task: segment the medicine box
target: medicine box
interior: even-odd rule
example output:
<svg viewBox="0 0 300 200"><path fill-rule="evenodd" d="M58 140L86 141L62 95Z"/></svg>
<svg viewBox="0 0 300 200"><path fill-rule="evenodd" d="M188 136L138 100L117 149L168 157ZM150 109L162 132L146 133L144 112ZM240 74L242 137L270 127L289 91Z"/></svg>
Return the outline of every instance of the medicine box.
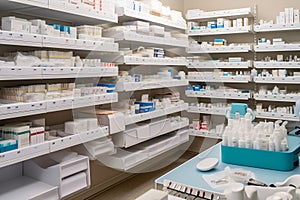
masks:
<svg viewBox="0 0 300 200"><path fill-rule="evenodd" d="M270 169L282 171L288 171L292 170L299 165L299 159L298 154L300 151L300 137L296 136L288 136L288 140L289 150L284 152L279 152L263 150L259 150L246 148L241 148L226 146L221 145L221 152L222 162L230 164L240 165L253 167Z"/></svg>

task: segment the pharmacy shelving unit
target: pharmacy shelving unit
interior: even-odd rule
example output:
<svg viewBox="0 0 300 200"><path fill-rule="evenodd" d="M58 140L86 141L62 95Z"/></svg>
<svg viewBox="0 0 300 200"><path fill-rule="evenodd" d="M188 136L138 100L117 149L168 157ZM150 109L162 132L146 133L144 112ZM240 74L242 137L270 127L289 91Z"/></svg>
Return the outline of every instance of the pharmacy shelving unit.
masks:
<svg viewBox="0 0 300 200"><path fill-rule="evenodd" d="M190 121L186 118L179 118L182 120L174 122L167 116L177 114L188 109L188 103L183 103L178 105L172 105L163 109L157 109L151 112L135 114L125 115L125 130L113 135L112 139L117 149L117 153L112 155L101 157L101 161L108 166L121 170L128 171L141 167L147 163L151 165L155 159L163 159L162 155L167 152L171 152L180 146L188 142L189 138L187 128ZM142 76L144 76L144 71L150 73L154 72L158 69L163 69L168 66L174 68L187 66L186 58L180 57L168 57L162 58L137 56L133 54L129 55L120 52L117 54L105 54L105 61L113 61L118 64L120 69L132 70L140 69ZM120 47L133 49L140 46L147 47L155 47L167 49L187 48L188 44L188 40L183 40L172 37L167 38L142 34L131 31L121 31L113 30L104 30L104 36L113 37L115 41L119 43ZM155 79L149 81L133 82L117 81L116 90L121 95L127 97L137 95L144 91L150 91L147 93L156 93L153 90L159 91L174 90L178 87L184 87L188 85L188 80L164 79L159 80ZM182 31L186 29L186 23L175 22L148 14L131 11L123 7L117 7L116 10L119 17L119 22L137 21L137 20L149 22L152 25L156 25L163 26L167 29L177 30Z"/></svg>
<svg viewBox="0 0 300 200"><path fill-rule="evenodd" d="M117 15L114 13L97 12L89 9L85 10L74 5L60 1L53 0L49 1L13 0L5 0L0 2L0 13L8 10L13 11L17 14L24 14L33 16L39 18L61 21L75 25L110 23L117 23ZM3 85L9 83L11 88L13 81L19 84L19 80L35 82L61 81L63 79L68 79L73 82L77 79L112 77L118 76L118 67L108 67L104 66L92 67L51 67L39 66L35 67L15 66L0 66L0 79ZM0 105L0 116L1 124L10 122L8 120L20 118L50 113L55 115L57 111L65 111L80 108L105 104L110 104L118 101L118 92L99 95L95 95L79 97L73 97L57 99L49 99L42 101L26 103L13 103ZM96 52L118 52L118 44L107 40L99 41L94 41L53 37L42 35L11 32L9 31L0 31L0 45L5 45L18 51L19 47L27 47L31 49L54 49L79 51L84 54L91 51ZM10 151L0 153L0 171L6 167L15 166L13 164L22 165L21 162L54 152L62 150L95 140L106 138L110 132L108 126L101 126L93 130L63 137L54 138L51 140ZM6 183L6 188L2 187L0 196L4 198L18 198L7 189L13 187L18 195L26 194L28 198L47 199L51 194L54 199L58 199L57 192L58 188L23 176ZM79 188L76 190L68 190L68 194L76 192Z"/></svg>
<svg viewBox="0 0 300 200"><path fill-rule="evenodd" d="M196 22L200 24L200 29L188 29L187 33L190 38L199 41L205 41L210 40L213 38L233 38L241 36L249 41L238 44L231 44L227 46L212 46L198 45L192 42L187 49L187 53L191 55L188 59L188 71L191 72L187 77L191 85L216 85L214 86L223 85L235 88L236 87L241 90L249 90L252 86L252 79L250 75L229 75L230 72L237 71L250 72L250 69L253 65L252 59L253 51L253 40L255 40L253 27L251 22L256 19L256 6L253 8L246 8L204 12L206 11L197 12L197 10L189 12L186 16L187 20L191 22ZM205 90L198 91L186 90L186 97L197 98L199 103L221 102L225 101L234 102L243 102L248 101L253 98L250 93L229 93L211 90L207 91ZM207 22L215 21L219 18L231 19L244 18L250 18L248 26L239 27L221 28L210 29L201 27ZM215 108L199 107L191 105L189 108L188 112L191 113L194 119L198 119L203 115L208 115L225 116L225 108ZM247 56L247 59L235 62L226 62L227 56L236 57L236 53ZM198 136L209 137L209 131L202 131L192 130L189 134ZM201 61L194 56L198 55L209 56L213 57ZM214 75L213 72L217 70L228 72L222 76L222 73L217 73L221 76ZM213 58L223 58L223 60L216 60ZM196 70L199 74L193 74ZM219 139L218 137L214 137L212 138Z"/></svg>
<svg viewBox="0 0 300 200"><path fill-rule="evenodd" d="M298 55L300 48L300 44L289 41L292 42L288 44L274 45L268 45L260 44L254 46L254 50L257 55L253 65L259 71L266 70L270 72L283 69L294 72L299 70L300 63L295 61L264 61L262 58L265 56L276 57L276 55L281 54L285 57L288 55ZM300 30L300 23L293 23L291 24L255 24L254 27L257 37L268 37L268 38L276 36L277 39L283 36L286 37L291 34L298 34ZM284 88L288 90L287 93L294 91L296 92L299 88L298 85L300 82L299 76L292 76L290 75L285 77L281 77L276 76L266 77L258 76L260 77L254 77L254 81L256 85L258 91L260 87L268 87L269 90L276 86L282 89ZM272 104L272 107L281 106L293 106L299 98L297 94L260 94L257 90L255 95L254 93L254 99L256 100L256 104L260 103L264 104L264 102ZM275 120L278 119L290 121L299 122L299 118L292 114L285 114L269 112L257 112L256 118L267 119L271 119ZM269 107L266 104L265 107Z"/></svg>

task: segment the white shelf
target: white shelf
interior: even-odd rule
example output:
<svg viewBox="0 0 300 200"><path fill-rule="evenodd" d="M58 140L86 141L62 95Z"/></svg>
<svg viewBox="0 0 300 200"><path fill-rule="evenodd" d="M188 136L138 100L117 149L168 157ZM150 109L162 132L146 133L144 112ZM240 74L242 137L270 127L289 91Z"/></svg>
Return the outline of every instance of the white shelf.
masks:
<svg viewBox="0 0 300 200"><path fill-rule="evenodd" d="M187 66L188 63L187 62L185 58L162 58L147 57L131 56L122 56L120 57L113 62L115 62L119 64L134 65L148 65L167 66Z"/></svg>
<svg viewBox="0 0 300 200"><path fill-rule="evenodd" d="M247 83L251 81L251 77L249 76L221 76L223 77L215 76L198 76L188 75L188 80L191 82L215 82L232 83Z"/></svg>
<svg viewBox="0 0 300 200"><path fill-rule="evenodd" d="M2 153L0 153L0 168L7 166L27 160L44 155L48 154L48 153L64 149L97 139L104 137L108 135L108 128L107 126L105 127L101 127L95 130L90 131L65 137L56 139L51 141L46 141L43 143L32 145L14 150Z"/></svg>
<svg viewBox="0 0 300 200"><path fill-rule="evenodd" d="M109 93L107 94L81 97L79 98L67 98L63 99L47 100L39 102L25 103L17 103L0 105L0 120L28 116L32 115L43 114L51 112L61 111L76 108L92 106L104 104L118 102L118 93Z"/></svg>
<svg viewBox="0 0 300 200"><path fill-rule="evenodd" d="M248 100L250 97L250 93L236 93L220 92L212 91L208 92L192 91L186 90L185 94L189 97L209 98L218 99L229 99L244 100Z"/></svg>
<svg viewBox="0 0 300 200"><path fill-rule="evenodd" d="M66 38L60 37L55 37L43 35L24 33L13 32L7 31L0 31L0 44L5 45L25 46L32 47L38 47L63 49L80 50L84 51L107 52L118 52L119 47L117 43L111 43L99 41L86 40Z"/></svg>
<svg viewBox="0 0 300 200"><path fill-rule="evenodd" d="M274 120L278 119L286 121L293 121L298 122L300 121L298 117L293 114L283 114L279 113L263 112L259 112L255 111L255 116L256 118L269 119L274 119Z"/></svg>
<svg viewBox="0 0 300 200"><path fill-rule="evenodd" d="M259 52L270 52L287 51L300 51L300 44L290 44L274 45L267 45L261 44L263 45L255 45L254 47L254 51Z"/></svg>
<svg viewBox="0 0 300 200"><path fill-rule="evenodd" d="M284 95L278 94L280 95L266 95L254 94L254 98L255 100L264 101L268 101L285 102L295 102L300 99L300 95Z"/></svg>
<svg viewBox="0 0 300 200"><path fill-rule="evenodd" d="M100 77L109 77L118 76L118 67L86 67L82 68L74 67L26 67L19 66L15 67L0 67L0 80L22 80L47 79L51 79L74 78L79 78Z"/></svg>
<svg viewBox="0 0 300 200"><path fill-rule="evenodd" d="M254 77L254 82L259 83L266 83L283 84L300 84L300 76L294 76L289 77Z"/></svg>
<svg viewBox="0 0 300 200"><path fill-rule="evenodd" d="M199 69L211 69L209 68L216 69L246 69L252 66L252 62L251 61L239 62L229 62L211 61L192 61L194 62L189 62L188 67L188 68Z"/></svg>
<svg viewBox="0 0 300 200"><path fill-rule="evenodd" d="M151 140L125 150L121 149L117 149L117 153L113 155L106 155L101 157L101 162L110 167L121 170L127 171L137 166L139 166L148 161L152 159L185 143L189 141L188 130L181 130L174 134L161 136L156 139Z"/></svg>
<svg viewBox="0 0 300 200"><path fill-rule="evenodd" d="M180 112L188 109L188 103L182 103L184 104L173 106L174 105L170 105L168 108L156 110L152 112L136 114L131 115L127 115L125 118L125 125L128 125L143 121L164 116L178 112Z"/></svg>
<svg viewBox="0 0 300 200"><path fill-rule="evenodd" d="M5 183L1 183L0 194L0 199L12 199L10 200L19 199L44 199L46 200L59 199L58 191L58 187L50 185L40 181L25 176L21 176L16 178L3 182Z"/></svg>
<svg viewBox="0 0 300 200"><path fill-rule="evenodd" d="M119 22L131 21L136 20L140 20L147 21L153 24L162 25L169 28L173 28L177 29L186 30L187 27L186 23L173 21L170 20L162 17L160 17L145 13L130 11L132 10L128 10L122 7L118 7L117 6L116 11L119 17Z"/></svg>
<svg viewBox="0 0 300 200"><path fill-rule="evenodd" d="M179 80L171 79L169 80L159 80L146 82L117 82L116 89L116 91L121 92L136 91L140 90L155 89L163 88L174 87L186 86L188 85L188 81L186 80Z"/></svg>
<svg viewBox="0 0 300 200"><path fill-rule="evenodd" d="M14 164L20 162L44 155L50 153L49 142L44 142L44 143L32 145L27 147L25 147L18 149L2 153L0 153L0 168Z"/></svg>
<svg viewBox="0 0 300 200"><path fill-rule="evenodd" d="M189 131L189 135L191 136L202 137L214 139L222 139L221 135L223 134L219 134L214 132L209 131L197 130L190 129Z"/></svg>
<svg viewBox="0 0 300 200"><path fill-rule="evenodd" d="M270 32L289 31L300 30L300 23L295 23L291 24L270 24L258 25L254 26L254 31L257 32Z"/></svg>
<svg viewBox="0 0 300 200"><path fill-rule="evenodd" d="M252 31L252 27L251 26L248 26L244 27L239 27L221 28L211 29L209 28L201 30L187 30L188 36L201 36L218 35L236 34L249 33L253 32Z"/></svg>
<svg viewBox="0 0 300 200"><path fill-rule="evenodd" d="M158 46L163 48L174 47L184 47L184 48L188 47L188 40L183 40L171 37L169 38L153 36L141 34L131 31L119 31L115 32L109 31L103 35L106 36L114 38L116 42L124 43L132 45L133 44L141 46Z"/></svg>
<svg viewBox="0 0 300 200"><path fill-rule="evenodd" d="M267 69L265 68L270 69L299 69L300 67L300 62L270 62L258 61L254 61L254 67L258 69Z"/></svg>
<svg viewBox="0 0 300 200"><path fill-rule="evenodd" d="M220 115L225 116L225 108L210 108L202 107L190 106L188 110L188 112L193 113L200 113L207 114L216 115Z"/></svg>
<svg viewBox="0 0 300 200"><path fill-rule="evenodd" d="M84 132L85 133L76 134L53 140L49 141L50 147L50 152L53 152L68 148L74 146L88 142L105 137L109 135L108 127L106 126L104 127L102 127L95 130Z"/></svg>
<svg viewBox="0 0 300 200"><path fill-rule="evenodd" d="M138 126L134 125L132 125L130 129L126 130L123 132L112 135L113 143L114 141L115 146L123 148L128 148L149 140L153 139L159 136L161 136L186 127L189 125L189 119L187 118L181 118L181 122L173 122L168 118L165 119L155 120L150 123L148 123L145 125Z"/></svg>
<svg viewBox="0 0 300 200"><path fill-rule="evenodd" d="M186 16L187 20L188 20L207 21L212 19L223 18L232 19L248 17L253 17L252 8L248 7L250 8L245 8L235 9L225 10L211 11L205 12L205 11L192 14L193 15L188 15Z"/></svg>
<svg viewBox="0 0 300 200"><path fill-rule="evenodd" d="M68 22L76 25L89 24L96 24L113 22L114 24L118 22L117 14L113 13L98 12L92 9L87 9L73 4L67 3L62 2L64 1L56 0L45 0L44 3L39 3L43 1L25 0L1 0L0 5L0 11L14 10L15 12L39 17L43 18L52 19Z"/></svg>
<svg viewBox="0 0 300 200"><path fill-rule="evenodd" d="M202 47L199 45L200 46L192 47L188 47L187 49L187 53L193 54L197 54L214 53L245 53L251 51L252 51L252 45L247 45L229 46L218 46Z"/></svg>

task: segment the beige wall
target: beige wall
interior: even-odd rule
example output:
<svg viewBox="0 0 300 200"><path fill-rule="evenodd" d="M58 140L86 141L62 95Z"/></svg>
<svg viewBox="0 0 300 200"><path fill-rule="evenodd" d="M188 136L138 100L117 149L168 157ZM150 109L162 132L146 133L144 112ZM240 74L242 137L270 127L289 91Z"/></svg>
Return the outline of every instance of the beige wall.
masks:
<svg viewBox="0 0 300 200"><path fill-rule="evenodd" d="M198 8L207 11L217 10L230 9L246 7L257 5L258 11L258 19L271 20L275 20L276 16L278 15L280 11L283 11L285 7L291 7L300 8L300 1L298 0L227 0L223 1L217 0L184 0L184 15L188 9L193 9Z"/></svg>
<svg viewBox="0 0 300 200"><path fill-rule="evenodd" d="M183 12L184 6L184 1L186 0L161 0L161 1L163 4L164 5L170 6L171 9Z"/></svg>

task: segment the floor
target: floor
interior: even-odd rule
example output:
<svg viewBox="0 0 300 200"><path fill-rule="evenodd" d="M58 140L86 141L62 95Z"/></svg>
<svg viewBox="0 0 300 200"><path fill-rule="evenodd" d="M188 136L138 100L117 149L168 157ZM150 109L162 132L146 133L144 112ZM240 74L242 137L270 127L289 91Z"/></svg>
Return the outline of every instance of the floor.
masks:
<svg viewBox="0 0 300 200"><path fill-rule="evenodd" d="M195 156L197 154L194 152L187 152L181 156L177 161L166 167L160 170L153 172L139 174L130 179L126 180L115 186L107 190L88 199L89 200L133 200L150 189L155 187L154 186L154 180L159 177L181 164Z"/></svg>

